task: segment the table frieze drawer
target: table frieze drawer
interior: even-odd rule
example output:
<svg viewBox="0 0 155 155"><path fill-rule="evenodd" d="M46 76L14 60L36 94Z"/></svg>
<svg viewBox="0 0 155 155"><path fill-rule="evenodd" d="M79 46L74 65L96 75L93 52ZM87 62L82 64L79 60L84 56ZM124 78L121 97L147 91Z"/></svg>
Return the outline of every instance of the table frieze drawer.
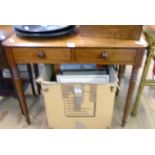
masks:
<svg viewBox="0 0 155 155"><path fill-rule="evenodd" d="M86 48L80 48L75 50L75 59L78 61L96 62L135 62L137 51L137 49L110 49L106 48L108 49L99 48L98 49L96 48L92 49Z"/></svg>
<svg viewBox="0 0 155 155"><path fill-rule="evenodd" d="M60 63L60 61L65 63L71 61L71 53L70 49L64 48L15 48L13 49L15 61L18 63L48 63L52 63L52 62L56 63Z"/></svg>

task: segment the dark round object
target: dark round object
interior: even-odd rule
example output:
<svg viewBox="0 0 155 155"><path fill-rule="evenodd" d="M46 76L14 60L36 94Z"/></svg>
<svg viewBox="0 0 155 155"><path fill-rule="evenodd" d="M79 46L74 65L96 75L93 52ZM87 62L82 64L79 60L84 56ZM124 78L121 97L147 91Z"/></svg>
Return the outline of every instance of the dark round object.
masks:
<svg viewBox="0 0 155 155"><path fill-rule="evenodd" d="M17 35L21 37L25 37L40 38L52 37L56 37L66 35L73 32L75 29L75 25L62 26L60 25L59 27L54 25L52 28L52 25L47 27L48 28L44 28L44 29L38 25L32 25L28 26L30 27L30 30L26 30L22 28L24 28L24 24L23 26L21 25L17 25L19 26L14 26L14 29Z"/></svg>
<svg viewBox="0 0 155 155"><path fill-rule="evenodd" d="M38 33L45 32L45 33L49 32L53 32L63 30L70 27L72 25L16 25L14 26L15 30L29 33Z"/></svg>

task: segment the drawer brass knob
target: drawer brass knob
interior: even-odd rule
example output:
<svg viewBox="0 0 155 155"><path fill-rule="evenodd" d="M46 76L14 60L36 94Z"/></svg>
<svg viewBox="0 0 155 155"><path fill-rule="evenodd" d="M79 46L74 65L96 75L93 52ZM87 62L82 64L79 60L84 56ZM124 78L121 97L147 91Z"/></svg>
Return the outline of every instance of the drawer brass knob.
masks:
<svg viewBox="0 0 155 155"><path fill-rule="evenodd" d="M106 60L109 58L109 53L107 51L103 51L102 53L102 57L105 61Z"/></svg>
<svg viewBox="0 0 155 155"><path fill-rule="evenodd" d="M39 51L37 54L38 57L41 58L45 58L46 56L44 52L45 51Z"/></svg>

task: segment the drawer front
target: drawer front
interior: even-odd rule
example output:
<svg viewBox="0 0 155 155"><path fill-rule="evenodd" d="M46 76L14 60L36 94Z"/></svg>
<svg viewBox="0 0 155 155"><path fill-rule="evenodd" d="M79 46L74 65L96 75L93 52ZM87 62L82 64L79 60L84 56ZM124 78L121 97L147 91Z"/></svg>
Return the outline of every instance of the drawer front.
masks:
<svg viewBox="0 0 155 155"><path fill-rule="evenodd" d="M31 63L29 62L36 63L60 63L60 61L63 62L67 62L71 61L71 53L70 49L62 48L14 48L14 56L16 63Z"/></svg>
<svg viewBox="0 0 155 155"><path fill-rule="evenodd" d="M124 62L134 62L136 57L137 49L105 49L101 48L97 49L97 48L92 49L91 47L91 49L87 48L83 48L79 49L81 48L75 50L75 57L77 61L81 61L94 62L121 62L119 63Z"/></svg>

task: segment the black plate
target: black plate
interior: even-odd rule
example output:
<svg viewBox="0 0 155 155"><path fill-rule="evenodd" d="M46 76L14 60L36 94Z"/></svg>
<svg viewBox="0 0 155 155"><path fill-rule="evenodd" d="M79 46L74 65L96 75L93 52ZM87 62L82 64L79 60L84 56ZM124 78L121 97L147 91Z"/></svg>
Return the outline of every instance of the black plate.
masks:
<svg viewBox="0 0 155 155"><path fill-rule="evenodd" d="M18 31L29 33L43 33L52 32L59 31L70 28L72 25L15 25L14 28L17 32Z"/></svg>
<svg viewBox="0 0 155 155"><path fill-rule="evenodd" d="M61 30L57 31L53 32L55 31L52 32L43 32L45 33L40 32L36 33L37 32L33 33L28 32L30 33L15 30L17 35L17 36L21 37L25 37L38 38L42 38L53 37L57 37L73 33L75 30L75 26L73 26L71 27L66 29L59 31Z"/></svg>

